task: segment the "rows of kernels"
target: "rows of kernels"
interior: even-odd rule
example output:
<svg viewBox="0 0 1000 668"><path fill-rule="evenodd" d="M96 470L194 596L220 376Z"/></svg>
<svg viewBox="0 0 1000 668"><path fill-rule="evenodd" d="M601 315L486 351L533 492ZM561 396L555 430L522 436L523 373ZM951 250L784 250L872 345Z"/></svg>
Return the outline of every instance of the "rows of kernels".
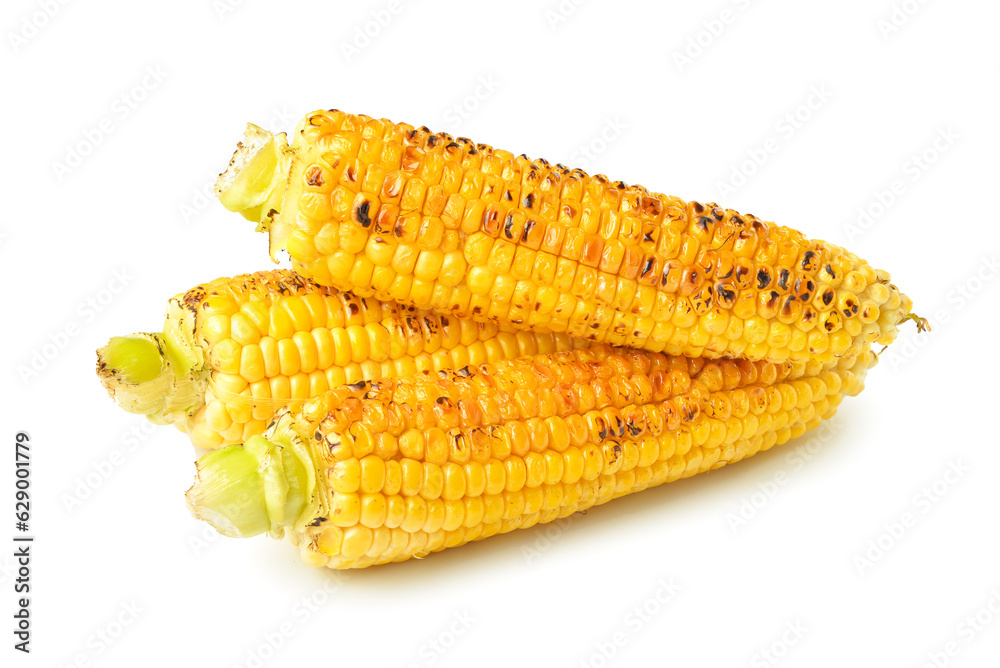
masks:
<svg viewBox="0 0 1000 668"><path fill-rule="evenodd" d="M387 425L370 423L364 412L367 407L393 401L396 419L386 437L397 438L402 456L439 463L450 461L460 463L490 453L524 455L527 442L536 450L586 445L595 433L621 434L623 430L638 432L644 423L667 423L671 428L704 414L728 417L736 404L736 410L770 391L773 396L776 382L801 378L791 363L712 361L600 348L559 353L544 358L505 360L483 374L469 371L399 379L372 384L366 393L375 395L338 412L336 419L328 418L327 428L338 421L350 425L349 438L341 440L337 456L345 458L356 455L350 448L359 437L367 443L374 433ZM788 388L806 384L795 379ZM458 427L469 428L468 433L455 432ZM816 374L826 368L816 364Z"/></svg>
<svg viewBox="0 0 1000 668"><path fill-rule="evenodd" d="M305 540L313 554L308 555L311 563L338 568L356 568L408 559L496 534L551 521L649 487L687 477L732 463L796 437L818 425L822 417L828 418L834 413L843 395L833 395L818 402L810 416L778 428L760 429L751 435L715 447L710 444L692 445L685 451L660 446L663 438L647 437L639 443L620 444L626 454L619 458L619 466L606 468L596 475L579 475L582 464L572 467L565 481L515 489L498 489L496 493L450 498L420 494L408 497L375 493L331 493L332 520L311 531Z"/></svg>
<svg viewBox="0 0 1000 668"><path fill-rule="evenodd" d="M496 363L505 358L571 349L582 344L562 334L525 332L492 324L434 314L395 304L388 304L320 286L283 269L217 280L189 291L182 299L198 313L195 335L204 347L215 392L207 392L204 406L184 426L199 447L212 448L243 441L262 432L276 409L291 402L300 401L342 385L378 378L410 375L419 371L460 368L470 364Z"/></svg>
<svg viewBox="0 0 1000 668"><path fill-rule="evenodd" d="M306 151L293 169L283 216L298 221L287 242L295 268L320 282L459 315L507 321L524 328L540 326L576 336L674 354L761 357L777 361L814 356L826 361L858 351L860 342L887 341L907 306L887 277L842 248L806 239L801 233L718 207L691 203L540 160L532 160L449 135L337 112L321 112L308 116L300 140Z"/></svg>
<svg viewBox="0 0 1000 668"><path fill-rule="evenodd" d="M343 569L402 559L538 522L551 520L634 491L727 464L789 439L832 415L843 396L842 389L856 384L871 359L835 370L820 369L821 375L788 380L792 365L713 362L637 354L615 355L602 348L550 356L548 365L541 367L542 358L506 362L484 374L389 381L370 388L380 399L361 399L348 391L314 400L309 410L319 413L343 406L321 421L319 415L300 416L297 431L312 438L318 424L321 431L348 428L339 434L322 433L320 447L334 454L325 479L329 493L328 521L313 531L315 559ZM544 419L572 425L561 440L550 438L540 447L525 418L500 425L500 433L486 433L476 414L446 436L439 426L414 427L423 413L399 411L397 422L376 425L365 417L366 404L399 395L436 402L433 386L458 405L480 393L493 394L509 380L541 392L556 383L579 378L616 381L564 409L562 416L543 414ZM621 382L631 371L646 377L688 374L688 382L649 384L644 403L615 407L637 384ZM385 461L372 451L369 425L383 427L398 440L398 454ZM478 434L491 439L479 458L449 447ZM374 537L378 531L401 532L392 551ZM675 386L700 400L675 404L669 393ZM504 437L508 433L520 435L517 441Z"/></svg>

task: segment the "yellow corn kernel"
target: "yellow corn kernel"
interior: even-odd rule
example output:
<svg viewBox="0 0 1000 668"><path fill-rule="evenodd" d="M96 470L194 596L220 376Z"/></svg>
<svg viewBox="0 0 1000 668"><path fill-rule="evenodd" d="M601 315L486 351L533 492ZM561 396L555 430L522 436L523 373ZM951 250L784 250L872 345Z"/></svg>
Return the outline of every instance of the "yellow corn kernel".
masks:
<svg viewBox="0 0 1000 668"><path fill-rule="evenodd" d="M352 493L347 493L333 492L330 515L331 522L337 526L344 527L349 527L359 522L361 509L359 495Z"/></svg>
<svg viewBox="0 0 1000 668"><path fill-rule="evenodd" d="M385 461L382 457L375 455L368 455L361 459L359 465L360 470L358 476L358 480L360 491L366 493L373 493L382 491L386 478L386 466Z"/></svg>

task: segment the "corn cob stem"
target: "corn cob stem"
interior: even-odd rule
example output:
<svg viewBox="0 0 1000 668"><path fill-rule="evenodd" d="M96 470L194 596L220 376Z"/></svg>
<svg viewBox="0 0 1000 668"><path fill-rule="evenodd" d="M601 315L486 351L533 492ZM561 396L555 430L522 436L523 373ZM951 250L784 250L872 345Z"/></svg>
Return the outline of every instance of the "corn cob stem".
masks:
<svg viewBox="0 0 1000 668"><path fill-rule="evenodd" d="M168 328L162 333L140 333L122 337L113 337L106 346L97 351L97 373L108 394L125 410L132 413L144 415L154 424L168 424L189 415L202 403L208 379L208 371L202 367L196 350L181 334L180 328Z"/></svg>
<svg viewBox="0 0 1000 668"><path fill-rule="evenodd" d="M271 441L256 435L241 445L235 445L208 453L196 462L197 472L196 482L186 493L188 507L194 517L207 522L221 534L230 537L250 537L266 532L275 537L282 537L285 527L294 527L310 505L315 485L315 473L308 455L295 433L280 427L271 432Z"/></svg>
<svg viewBox="0 0 1000 668"><path fill-rule="evenodd" d="M268 231L280 210L285 191L286 181L294 151L288 147L285 134L275 135L253 124L248 124L244 136L226 170L219 177L216 184L216 195L225 207L258 224L257 231ZM279 249L273 246L271 252L272 260Z"/></svg>
<svg viewBox="0 0 1000 668"><path fill-rule="evenodd" d="M131 384L142 384L153 380L161 374L165 357L155 335L141 334L124 337L113 337L105 347L98 351L100 366L110 373L115 373L123 380Z"/></svg>

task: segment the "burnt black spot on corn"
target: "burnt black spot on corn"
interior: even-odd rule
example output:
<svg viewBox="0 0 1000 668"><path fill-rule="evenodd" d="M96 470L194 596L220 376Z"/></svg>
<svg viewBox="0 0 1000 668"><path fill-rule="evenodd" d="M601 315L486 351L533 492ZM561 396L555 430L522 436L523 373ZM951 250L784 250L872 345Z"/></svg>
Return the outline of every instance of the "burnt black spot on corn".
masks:
<svg viewBox="0 0 1000 668"><path fill-rule="evenodd" d="M757 282L758 289L762 290L766 288L770 283L771 279L770 270L766 268L760 268L757 273Z"/></svg>
<svg viewBox="0 0 1000 668"><path fill-rule="evenodd" d="M816 257L816 253L810 250L805 252L802 259L801 268L805 271L812 271L816 268L815 265L814 258Z"/></svg>
<svg viewBox="0 0 1000 668"><path fill-rule="evenodd" d="M355 220L363 227L367 227L372 223L369 213L371 202L366 200L365 200L355 208Z"/></svg>
<svg viewBox="0 0 1000 668"><path fill-rule="evenodd" d="M306 175L306 181L309 186L321 187L324 185L324 181L322 177L322 169L318 165L311 168Z"/></svg>

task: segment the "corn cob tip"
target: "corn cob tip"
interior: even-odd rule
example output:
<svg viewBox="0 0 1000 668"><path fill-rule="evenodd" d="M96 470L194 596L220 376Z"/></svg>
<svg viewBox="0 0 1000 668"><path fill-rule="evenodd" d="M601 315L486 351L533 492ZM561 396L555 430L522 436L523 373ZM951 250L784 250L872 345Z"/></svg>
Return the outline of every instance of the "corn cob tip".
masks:
<svg viewBox="0 0 1000 668"><path fill-rule="evenodd" d="M215 191L220 201L228 210L233 211L258 224L257 231L268 231L274 218L280 211L293 152L288 146L285 133L276 135L253 124L247 124L243 141L239 142L226 170L220 174L216 182ZM272 248L272 259L277 250Z"/></svg>
<svg viewBox="0 0 1000 668"><path fill-rule="evenodd" d="M301 453L281 444L284 435L280 432L273 442L262 436L253 436L242 444L230 446L207 453L196 462L197 472L195 482L186 493L187 506L194 517L207 522L222 535L229 537L250 537L264 533L281 538L285 528L295 525L305 509L311 493L313 477L301 458Z"/></svg>
<svg viewBox="0 0 1000 668"><path fill-rule="evenodd" d="M917 331L920 332L931 331L929 320L916 314L911 312L904 315L900 320L899 325L909 320L913 320L917 327Z"/></svg>
<svg viewBox="0 0 1000 668"><path fill-rule="evenodd" d="M138 333L127 336L112 337L107 345L97 350L97 375L105 389L121 408L131 413L144 415L155 424L167 424L198 407L198 397L204 394L206 379L204 373L187 365L181 352L172 344L168 335L157 333Z"/></svg>

